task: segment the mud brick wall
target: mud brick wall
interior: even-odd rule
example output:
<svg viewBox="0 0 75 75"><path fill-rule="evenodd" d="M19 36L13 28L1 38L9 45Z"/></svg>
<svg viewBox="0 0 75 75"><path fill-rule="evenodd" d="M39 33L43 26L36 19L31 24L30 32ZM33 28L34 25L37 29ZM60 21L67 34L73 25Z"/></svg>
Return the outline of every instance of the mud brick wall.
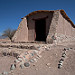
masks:
<svg viewBox="0 0 75 75"><path fill-rule="evenodd" d="M73 40L71 41L75 40L75 29L72 22L67 15L64 15L65 14L66 14L63 9L63 11L61 10L56 10L54 11L46 11L42 12L38 11L38 13L35 13L31 15L24 17L19 25L19 26L13 38L12 37L12 41L17 42L34 42L35 40L35 20L45 18L43 17L47 17L46 20L46 42L49 43L53 43L57 42L57 43L65 41L69 41ZM60 13L63 12L63 14ZM66 17L67 16L67 19Z"/></svg>
<svg viewBox="0 0 75 75"><path fill-rule="evenodd" d="M19 26L13 38L12 37L12 41L17 42L27 42L28 40L28 29L27 24L27 20L28 19L24 18L19 25Z"/></svg>
<svg viewBox="0 0 75 75"><path fill-rule="evenodd" d="M59 12L60 11L55 11L53 15L53 16L50 27L48 35L46 40L48 44L49 43L52 44L53 43L56 31L56 27L58 24Z"/></svg>
<svg viewBox="0 0 75 75"><path fill-rule="evenodd" d="M70 41L75 40L75 29L70 22L69 22L64 18L63 17L59 11L59 15L58 24L56 28L56 34L55 35L57 39L57 43L58 42Z"/></svg>

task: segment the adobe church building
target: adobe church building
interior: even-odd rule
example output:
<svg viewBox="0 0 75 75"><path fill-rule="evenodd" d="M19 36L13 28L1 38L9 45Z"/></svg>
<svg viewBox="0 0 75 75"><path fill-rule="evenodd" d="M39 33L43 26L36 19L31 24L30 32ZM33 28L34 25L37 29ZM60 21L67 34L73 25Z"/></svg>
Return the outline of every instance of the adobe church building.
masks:
<svg viewBox="0 0 75 75"><path fill-rule="evenodd" d="M75 26L68 16L66 14L64 10L56 10L52 11L46 10L40 10L32 12L26 16L22 18L22 21L21 21L17 30L12 39L13 42L31 42L40 41L44 41L48 43L60 42L64 41L73 40L75 39Z"/></svg>

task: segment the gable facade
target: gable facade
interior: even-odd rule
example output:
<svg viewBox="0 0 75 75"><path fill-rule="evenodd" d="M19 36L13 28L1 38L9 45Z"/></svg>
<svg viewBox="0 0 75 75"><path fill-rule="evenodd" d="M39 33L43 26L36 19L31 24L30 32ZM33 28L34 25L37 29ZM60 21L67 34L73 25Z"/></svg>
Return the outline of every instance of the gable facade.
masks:
<svg viewBox="0 0 75 75"><path fill-rule="evenodd" d="M66 14L64 11L64 10L46 11L48 10L41 10L33 12L22 18L22 19L21 23L20 23L18 28L15 34L12 39L13 42L31 42L40 41L44 41L48 43L52 43L56 41L56 42L63 41L67 36L67 39L73 38L74 37L75 29L74 25L72 21L70 19Z"/></svg>

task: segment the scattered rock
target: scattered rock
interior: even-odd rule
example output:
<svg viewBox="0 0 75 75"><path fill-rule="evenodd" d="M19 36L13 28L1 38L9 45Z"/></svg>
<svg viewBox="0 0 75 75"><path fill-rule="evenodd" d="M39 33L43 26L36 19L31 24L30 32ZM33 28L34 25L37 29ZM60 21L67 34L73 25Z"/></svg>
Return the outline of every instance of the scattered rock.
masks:
<svg viewBox="0 0 75 75"><path fill-rule="evenodd" d="M7 48L9 49L13 48L11 47Z"/></svg>
<svg viewBox="0 0 75 75"><path fill-rule="evenodd" d="M63 65L63 62L60 62L62 63L58 63L61 65Z"/></svg>
<svg viewBox="0 0 75 75"><path fill-rule="evenodd" d="M43 56L39 55L37 56L40 58Z"/></svg>
<svg viewBox="0 0 75 75"><path fill-rule="evenodd" d="M28 60L32 63L34 63L34 59L32 59Z"/></svg>
<svg viewBox="0 0 75 75"><path fill-rule="evenodd" d="M32 65L35 66L35 64Z"/></svg>
<svg viewBox="0 0 75 75"><path fill-rule="evenodd" d="M66 54L64 53L63 52L62 57L64 57L65 59Z"/></svg>
<svg viewBox="0 0 75 75"><path fill-rule="evenodd" d="M68 49L64 48L64 52L65 51Z"/></svg>
<svg viewBox="0 0 75 75"><path fill-rule="evenodd" d="M19 54L17 53L13 53L13 56L17 58Z"/></svg>
<svg viewBox="0 0 75 75"><path fill-rule="evenodd" d="M67 50L70 50L70 48L67 48Z"/></svg>
<svg viewBox="0 0 75 75"><path fill-rule="evenodd" d="M34 56L34 53L30 53L31 56Z"/></svg>
<svg viewBox="0 0 75 75"><path fill-rule="evenodd" d="M64 60L65 59L60 59L59 63L62 63Z"/></svg>
<svg viewBox="0 0 75 75"><path fill-rule="evenodd" d="M4 54L2 55L7 56L7 53L5 52L2 53Z"/></svg>
<svg viewBox="0 0 75 75"><path fill-rule="evenodd" d="M74 48L69 48L72 49Z"/></svg>
<svg viewBox="0 0 75 75"><path fill-rule="evenodd" d="M35 49L34 54L36 54L37 56L38 52L37 49L36 51Z"/></svg>
<svg viewBox="0 0 75 75"><path fill-rule="evenodd" d="M49 49L47 48L44 49L47 51L49 51Z"/></svg>
<svg viewBox="0 0 75 75"><path fill-rule="evenodd" d="M37 49L33 46L30 46L30 49Z"/></svg>
<svg viewBox="0 0 75 75"><path fill-rule="evenodd" d="M28 59L25 58L25 62L28 62Z"/></svg>
<svg viewBox="0 0 75 75"><path fill-rule="evenodd" d="M20 61L16 59L14 62L16 63L20 62Z"/></svg>
<svg viewBox="0 0 75 75"><path fill-rule="evenodd" d="M29 53L27 52L23 53L26 55Z"/></svg>
<svg viewBox="0 0 75 75"><path fill-rule="evenodd" d="M56 54L55 54L56 56L58 55Z"/></svg>
<svg viewBox="0 0 75 75"><path fill-rule="evenodd" d="M10 53L8 51L7 56L10 56Z"/></svg>
<svg viewBox="0 0 75 75"><path fill-rule="evenodd" d="M10 68L10 70L14 70L16 67L15 63L14 65L13 63Z"/></svg>
<svg viewBox="0 0 75 75"><path fill-rule="evenodd" d="M29 67L31 65L27 62L25 63L24 64L25 67Z"/></svg>
<svg viewBox="0 0 75 75"><path fill-rule="evenodd" d="M13 52L10 52L10 56L13 56Z"/></svg>
<svg viewBox="0 0 75 75"><path fill-rule="evenodd" d="M38 59L34 58L34 61L37 62L37 60Z"/></svg>
<svg viewBox="0 0 75 75"><path fill-rule="evenodd" d="M40 48L40 46L36 47L39 48Z"/></svg>
<svg viewBox="0 0 75 75"><path fill-rule="evenodd" d="M22 70L24 68L24 64L21 64L20 67Z"/></svg>
<svg viewBox="0 0 75 75"><path fill-rule="evenodd" d="M52 39L55 40L56 40L56 38L53 34Z"/></svg>
<svg viewBox="0 0 75 75"><path fill-rule="evenodd" d="M60 64L58 64L58 69L61 69L62 65Z"/></svg>
<svg viewBox="0 0 75 75"><path fill-rule="evenodd" d="M4 75L8 75L8 72L3 71L5 72L1 73Z"/></svg>
<svg viewBox="0 0 75 75"><path fill-rule="evenodd" d="M36 71L39 69L35 68Z"/></svg>
<svg viewBox="0 0 75 75"><path fill-rule="evenodd" d="M24 56L23 56L24 58L26 57Z"/></svg>
<svg viewBox="0 0 75 75"><path fill-rule="evenodd" d="M37 57L36 55L36 59L39 59L38 55Z"/></svg>
<svg viewBox="0 0 75 75"><path fill-rule="evenodd" d="M50 63L45 64L48 66L50 66Z"/></svg>
<svg viewBox="0 0 75 75"><path fill-rule="evenodd" d="M22 62L22 58L18 58L18 61Z"/></svg>

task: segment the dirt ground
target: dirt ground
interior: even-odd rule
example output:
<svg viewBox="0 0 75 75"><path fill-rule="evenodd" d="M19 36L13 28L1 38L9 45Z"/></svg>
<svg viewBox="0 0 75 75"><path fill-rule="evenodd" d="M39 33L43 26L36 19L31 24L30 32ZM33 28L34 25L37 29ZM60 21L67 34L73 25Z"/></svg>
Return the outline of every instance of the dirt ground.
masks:
<svg viewBox="0 0 75 75"><path fill-rule="evenodd" d="M22 69L21 68L17 68L11 71L10 71L10 67L12 63L13 65L15 58L16 57L10 56L4 56L1 54L0 54L0 74L1 73L5 71L10 73L6 74L8 75L75 75L75 42L71 43L64 43L57 45L42 44L37 44L29 43L36 46L37 47L38 45L42 46L40 45L45 46L47 45L49 48L50 49L46 49L42 51L41 55L42 57L37 60L39 61L32 63L31 63L29 67L26 67ZM27 49L12 48L8 48L0 47L0 52L1 53L1 52L7 50L5 51L9 50L16 51L14 50L18 51L19 50L23 52ZM62 67L60 68L62 69L58 69L59 60L61 59L62 58L64 59ZM66 51L66 57L64 58L62 56L63 51L64 53L64 48L67 48L65 47L70 48L72 49Z"/></svg>

